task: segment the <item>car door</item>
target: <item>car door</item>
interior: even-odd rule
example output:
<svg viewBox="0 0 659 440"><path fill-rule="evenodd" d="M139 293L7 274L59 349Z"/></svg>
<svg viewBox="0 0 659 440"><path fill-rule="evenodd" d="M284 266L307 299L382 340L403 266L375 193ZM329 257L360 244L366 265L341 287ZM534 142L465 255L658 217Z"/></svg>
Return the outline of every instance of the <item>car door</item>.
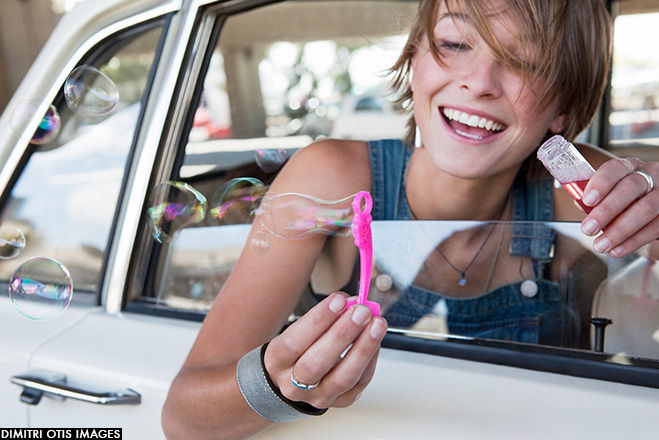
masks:
<svg viewBox="0 0 659 440"><path fill-rule="evenodd" d="M243 1L133 2L117 0L104 6L88 5L103 24L93 44L85 44L71 66L64 63L49 101L66 112L62 88L67 76L78 64L96 66L118 86L122 79L146 78L134 101L98 121L83 120L80 132L84 144L102 148L108 138L113 153L119 150L116 138L126 139L121 159L102 156L87 175L81 171L98 156L45 161L53 168L36 170L34 179L22 178L35 157L7 159L9 189L3 204L3 223L9 216L7 199L22 207L29 196L19 192L22 182L43 182L41 187L23 183L39 197L49 186L65 184L85 193L71 198L78 204L64 229L48 230L55 243L31 250L34 242L27 236L25 254L12 259L3 274L7 281L27 256L53 257L71 270L75 298L70 306L54 319L41 322L20 315L7 297L0 327L13 337L3 339L0 355L0 402L7 410L0 415L1 426L122 428L123 439L163 438L159 415L169 386L193 342L204 317L242 249L251 223L249 215L237 214L231 222L212 215L187 219L168 237L155 240L149 222L153 196L163 184L197 208L207 199L206 214L217 208L224 185L238 179L244 189L258 181L266 187L286 158L318 136L329 135L341 98L350 91L370 90L402 42L401 38L417 6L415 1ZM350 409L329 411L325 416L272 427L261 438L533 438L624 436L632 425L638 437L651 437L658 405L656 364L619 355L464 338L430 328L426 330L392 329L385 340L376 375L361 399ZM427 239L406 238L406 227L382 224L373 239L386 244L378 253L383 266L408 267L414 250L426 245ZM145 69L113 76L113 68L136 56ZM46 216L55 223L74 202L57 204L59 189L45 200L65 209ZM83 234L94 216L101 217L101 231L91 239ZM365 73L352 71L348 54L369 67ZM316 292L343 280L313 280ZM69 256L67 246L78 233L85 238ZM335 78L330 88L343 87L343 94L327 93L328 76ZM67 151L68 141L56 148L40 147L43 153ZM297 313L315 301L310 291ZM89 131L100 126L104 134L89 138ZM454 224L436 226L440 237ZM107 57L84 56L110 50ZM77 164L66 174L67 159ZM92 186L93 181L112 182L106 186ZM55 182L37 177L57 175ZM113 116L125 116L117 127ZM115 37L127 44L112 45ZM302 62L316 55L316 63Z"/></svg>
<svg viewBox="0 0 659 440"><path fill-rule="evenodd" d="M146 363L141 355L154 352L155 344L139 322L125 322L120 315L108 315L105 300L106 278L112 278L108 264L117 225L123 218L120 209L130 178L150 98L169 29L185 21L176 2L87 2L63 18L3 115L3 191L1 216L3 228L19 231L23 241L9 259L4 253L0 266L1 281L12 292L2 300L0 324L3 331L0 368L2 404L0 427L40 427L113 426L124 428L129 439L159 430L159 422L144 412L157 413L172 373L160 380L150 365L162 365L161 359ZM33 306L29 283L41 283L47 288L58 280L40 271L58 269L67 274L73 291L70 302L47 297ZM148 336L148 346L140 346L135 334ZM176 340L164 331L157 332L168 341ZM3 243L15 244L3 236Z"/></svg>

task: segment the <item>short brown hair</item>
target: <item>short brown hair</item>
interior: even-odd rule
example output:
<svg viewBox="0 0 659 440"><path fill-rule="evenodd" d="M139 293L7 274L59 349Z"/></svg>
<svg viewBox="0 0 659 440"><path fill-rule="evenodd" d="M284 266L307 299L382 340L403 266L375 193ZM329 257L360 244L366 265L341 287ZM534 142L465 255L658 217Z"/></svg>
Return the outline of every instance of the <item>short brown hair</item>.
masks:
<svg viewBox="0 0 659 440"><path fill-rule="evenodd" d="M477 31L502 63L520 69L525 78L540 83L538 104L557 101L566 117L566 124L561 134L571 141L589 125L597 110L607 81L611 55L611 18L603 0L503 0L512 19L519 29L518 38L525 42L525 47L536 48L541 57L530 63L512 53L499 43L492 30L483 0L422 0L406 44L397 61L391 69L393 76L392 87L401 104L413 101L409 75L412 69L412 60L423 40L431 41L439 7L446 2L450 14L455 5L460 5L471 21ZM406 141L413 139L415 123L411 117ZM438 63L443 63L435 46L429 44Z"/></svg>

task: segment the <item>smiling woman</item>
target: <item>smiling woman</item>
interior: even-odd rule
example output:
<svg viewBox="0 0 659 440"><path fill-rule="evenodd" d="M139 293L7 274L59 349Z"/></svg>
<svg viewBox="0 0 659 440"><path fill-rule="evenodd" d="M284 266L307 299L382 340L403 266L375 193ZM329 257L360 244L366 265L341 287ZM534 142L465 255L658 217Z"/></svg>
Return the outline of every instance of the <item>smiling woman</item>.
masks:
<svg viewBox="0 0 659 440"><path fill-rule="evenodd" d="M65 16L0 121L0 267L6 299L0 315L0 426L107 426L121 428L125 438L240 438L267 427L261 438L448 438L624 436L654 438L659 407L658 266L630 251L652 238L658 193L648 184L659 179L656 163L611 159L595 147L576 145L598 169L584 190L593 203L587 216L532 158L543 137L589 115L566 115L575 108L542 95L544 40L566 47L574 40L580 61L605 59L607 22L591 36L587 23L607 18L602 2L591 0L449 0L194 0L84 0ZM354 242L352 201L361 190L371 193L373 265ZM24 262L66 267L62 302L54 303L57 288ZM582 86L598 90L596 66L567 63L564 75L590 82ZM383 74L392 64L401 102L387 94ZM546 14L566 23L575 34L554 35ZM382 316L372 316L363 305L348 306L359 291ZM28 8L38 0L6 0L0 4ZM112 87L84 87L86 73ZM580 84L570 82L549 87L566 93ZM0 34L11 28L2 9ZM410 26L421 30L406 46ZM30 290L45 299L28 304ZM418 149L411 143L419 125ZM330 132L350 139L324 138Z"/></svg>
<svg viewBox="0 0 659 440"><path fill-rule="evenodd" d="M327 201L340 200L364 190L373 194L373 221L452 220L471 221L438 237L415 240L429 245L414 256L414 268L405 274L406 282L383 266L375 278L380 277L382 316L371 316L363 305L348 307L336 284L323 292L329 296L280 333L285 316L289 316L319 266L341 268L336 280L350 281L354 254L336 234L317 234L293 241L274 233L269 239L267 252L246 246L207 315L192 350L170 390L163 414L165 431L172 437L201 436L219 429L234 437L248 436L275 423L323 413L325 408L351 406L371 380L385 329L424 333L440 322L451 335L588 349L593 292L607 271L601 260L575 240L558 233L543 222L583 219L584 215L535 161L535 149L552 134L560 133L572 140L591 121L604 90L610 58L610 17L602 0L548 2L541 0L480 2L473 0L422 0L407 43L392 70L400 101L413 111L405 140L350 141L327 139L310 144L291 157L272 182L264 199L292 193ZM587 188L595 205L586 220L606 227L594 248L622 256L655 239L642 229L656 220L631 203L642 194L634 176L621 171L624 163L593 147L584 147L585 156L597 167L605 163ZM246 242L260 238L263 210L258 210ZM635 169L656 174L656 164L632 163ZM631 213L618 223L605 216L626 209ZM255 311L247 318L231 312L240 308ZM245 388L245 377L263 379ZM628 237L621 234L630 227L639 232ZM573 273L589 273L589 284ZM658 196L653 192L643 197L646 204ZM217 344L217 335L235 335ZM209 411L197 411L200 398ZM218 393L207 393L209 380ZM386 263L388 268L403 267L402 263ZM510 228L500 222L514 220Z"/></svg>

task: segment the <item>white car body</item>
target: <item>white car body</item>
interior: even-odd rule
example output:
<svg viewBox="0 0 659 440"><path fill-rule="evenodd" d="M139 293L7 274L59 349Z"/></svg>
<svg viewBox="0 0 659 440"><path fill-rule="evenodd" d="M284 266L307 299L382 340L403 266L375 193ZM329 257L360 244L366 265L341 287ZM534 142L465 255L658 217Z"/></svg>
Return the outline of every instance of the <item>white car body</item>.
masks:
<svg viewBox="0 0 659 440"><path fill-rule="evenodd" d="M57 319L42 322L29 320L15 312L7 296L0 296L0 411L0 427L122 427L124 439L164 439L160 421L160 412L170 384L186 356L200 327L200 322L126 311L125 304L133 286L129 282L142 212L149 189L149 180L167 127L178 124L171 121L176 85L193 38L198 11L213 0L86 0L65 15L6 109L11 109L25 97L39 97L48 103L54 100L62 83L84 54L97 43L121 29L163 15L172 14L153 80L153 93L146 104L125 189L130 196L120 200L115 231L111 237L97 305L72 305ZM430 353L434 350L394 348L400 335L393 335L393 345L382 349L375 377L360 400L349 409L333 409L321 417L275 426L256 437L267 439L412 439L457 438L463 439L558 438L582 439L609 438L656 438L659 407L658 369L646 374L655 385L642 386L574 375L572 362L553 357L554 372L466 359L444 353ZM45 395L36 406L19 401L23 388L10 381L14 377L34 372L47 375L64 374L72 387L99 392L140 393L140 404L118 405L93 404L72 398L60 399ZM9 110L0 118L0 188L8 188L27 148L25 139L17 139L9 128Z"/></svg>

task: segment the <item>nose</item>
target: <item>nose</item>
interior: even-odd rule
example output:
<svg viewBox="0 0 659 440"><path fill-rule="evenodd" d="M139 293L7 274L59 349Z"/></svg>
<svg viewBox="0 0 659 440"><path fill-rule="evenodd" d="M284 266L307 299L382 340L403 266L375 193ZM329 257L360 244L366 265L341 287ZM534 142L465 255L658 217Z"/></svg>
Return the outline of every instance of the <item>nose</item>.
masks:
<svg viewBox="0 0 659 440"><path fill-rule="evenodd" d="M485 55L483 56L474 56L462 66L459 79L460 88L470 93L475 97L494 98L500 96L502 90L501 83L501 73L502 75L501 63L492 56Z"/></svg>

